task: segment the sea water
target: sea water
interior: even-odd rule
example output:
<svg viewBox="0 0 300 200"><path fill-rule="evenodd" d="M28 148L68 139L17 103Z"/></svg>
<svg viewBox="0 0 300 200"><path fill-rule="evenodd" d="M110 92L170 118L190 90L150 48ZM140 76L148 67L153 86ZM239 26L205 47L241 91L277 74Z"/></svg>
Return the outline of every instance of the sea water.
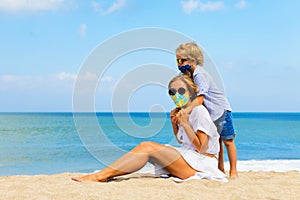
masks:
<svg viewBox="0 0 300 200"><path fill-rule="evenodd" d="M168 113L75 113L0 113L0 175L41 174L53 174L67 172L76 172L87 173L102 169L108 164L143 141L152 141L164 144L178 145L174 139ZM238 155L238 171L244 171L254 170L275 171L300 170L300 113L233 113L234 126L237 134L235 139ZM225 166L228 170L228 159L225 151Z"/></svg>

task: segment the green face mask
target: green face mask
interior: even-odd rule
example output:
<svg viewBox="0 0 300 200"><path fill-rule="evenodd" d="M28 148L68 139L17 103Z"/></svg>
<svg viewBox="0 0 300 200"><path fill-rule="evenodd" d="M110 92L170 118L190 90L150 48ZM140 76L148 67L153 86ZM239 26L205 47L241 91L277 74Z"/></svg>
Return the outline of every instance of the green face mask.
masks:
<svg viewBox="0 0 300 200"><path fill-rule="evenodd" d="M170 95L170 96L174 102L176 106L181 108L182 107L186 106L190 99L189 95L185 93L186 94L179 94L177 91L175 95Z"/></svg>

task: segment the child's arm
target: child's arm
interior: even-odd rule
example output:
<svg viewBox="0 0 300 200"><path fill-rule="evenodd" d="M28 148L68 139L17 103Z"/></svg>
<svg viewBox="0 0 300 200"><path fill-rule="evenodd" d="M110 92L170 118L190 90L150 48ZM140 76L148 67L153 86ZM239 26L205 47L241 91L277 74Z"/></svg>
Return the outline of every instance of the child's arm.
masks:
<svg viewBox="0 0 300 200"><path fill-rule="evenodd" d="M189 104L190 105L186 107L185 110L189 115L193 109L197 106L202 105L204 100L204 95L199 95L201 96L197 96L196 99L195 99Z"/></svg>

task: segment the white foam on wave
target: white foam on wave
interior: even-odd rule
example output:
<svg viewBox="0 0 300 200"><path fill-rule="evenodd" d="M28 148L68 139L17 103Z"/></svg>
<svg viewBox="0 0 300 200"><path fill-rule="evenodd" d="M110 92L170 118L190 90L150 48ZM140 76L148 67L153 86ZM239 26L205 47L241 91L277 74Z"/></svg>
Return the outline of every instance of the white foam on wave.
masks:
<svg viewBox="0 0 300 200"><path fill-rule="evenodd" d="M237 163L237 167L238 171L266 171L285 172L295 170L300 172L300 160L248 160L244 161L238 161ZM229 162L225 162L224 166L226 171L230 170L229 169Z"/></svg>
<svg viewBox="0 0 300 200"><path fill-rule="evenodd" d="M277 172L298 171L300 174L300 159L298 160L251 160L239 161L238 159L237 166L237 170L241 172L258 171L266 171L264 172L272 171ZM143 168L136 172L139 173L147 173L154 174L154 167L153 165L148 163ZM224 162L225 171L229 171L229 162ZM100 170L97 170L93 172L97 172Z"/></svg>
<svg viewBox="0 0 300 200"><path fill-rule="evenodd" d="M237 167L238 171L248 172L249 171L264 171L266 172L270 171L281 172L285 172L295 170L299 172L300 172L300 160L248 160L244 161L238 161L237 163ZM138 171L138 172L143 173L154 173L154 169L153 165L149 164L148 163L145 167ZM229 171L229 162L225 162L224 165L226 171Z"/></svg>

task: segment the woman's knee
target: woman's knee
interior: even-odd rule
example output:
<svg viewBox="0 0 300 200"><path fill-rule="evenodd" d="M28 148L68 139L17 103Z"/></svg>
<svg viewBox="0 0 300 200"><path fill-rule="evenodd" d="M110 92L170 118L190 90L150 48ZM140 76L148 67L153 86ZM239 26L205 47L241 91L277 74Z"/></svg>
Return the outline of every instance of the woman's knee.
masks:
<svg viewBox="0 0 300 200"><path fill-rule="evenodd" d="M141 149L142 149L143 152L148 153L152 153L160 149L161 147L161 145L157 143L148 141L143 141L145 142L141 142L137 147Z"/></svg>

